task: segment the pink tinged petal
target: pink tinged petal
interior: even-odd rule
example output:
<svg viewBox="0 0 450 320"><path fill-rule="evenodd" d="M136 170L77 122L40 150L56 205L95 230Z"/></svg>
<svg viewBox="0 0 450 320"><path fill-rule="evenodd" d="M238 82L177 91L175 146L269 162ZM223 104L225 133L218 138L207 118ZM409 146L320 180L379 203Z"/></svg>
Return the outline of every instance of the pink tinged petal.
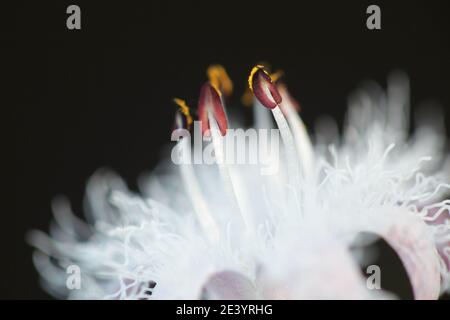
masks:
<svg viewBox="0 0 450 320"><path fill-rule="evenodd" d="M335 238L324 235L313 235L296 240L291 248L276 249L272 258L273 263L266 263L257 279L257 283L260 288L263 299L365 299L376 298L375 294L383 294L379 292L371 292L366 288L366 284L358 266L344 243Z"/></svg>
<svg viewBox="0 0 450 320"><path fill-rule="evenodd" d="M449 210L445 207L437 206L436 207L432 207L421 208L427 211L426 215L424 219L427 224L432 225L439 225L447 223L447 221L450 221L450 214Z"/></svg>
<svg viewBox="0 0 450 320"><path fill-rule="evenodd" d="M447 271L450 272L450 231L447 227L450 223L450 213L447 208L443 207L432 207L434 208L429 208L426 212L425 222L429 225L437 229L439 228L440 231L436 231L436 244L437 250Z"/></svg>
<svg viewBox="0 0 450 320"><path fill-rule="evenodd" d="M354 221L360 218L355 218L353 222L360 227L360 231L366 231L375 233L384 239L398 254L408 274L413 290L415 299L438 299L440 291L440 265L439 258L433 237L428 227L421 218L408 211L399 210L399 211L391 213L378 212L370 216L362 215L360 221Z"/></svg>
<svg viewBox="0 0 450 320"><path fill-rule="evenodd" d="M228 127L227 119L220 95L216 89L207 81L201 88L198 106L198 112L199 118L201 122L201 130L203 135L209 136L210 124L209 125L208 113L211 112L217 122L221 135L224 136Z"/></svg>
<svg viewBox="0 0 450 320"><path fill-rule="evenodd" d="M258 297L255 286L253 284L248 278L241 274L231 271L224 271L213 274L207 281L203 287L202 296L211 300L242 300L257 299Z"/></svg>
<svg viewBox="0 0 450 320"><path fill-rule="evenodd" d="M278 90L275 85L272 81L268 72L264 70L263 66L255 66L252 70L249 77L249 85L255 96L260 102L264 106L269 109L273 109L277 106L282 102L282 98Z"/></svg>

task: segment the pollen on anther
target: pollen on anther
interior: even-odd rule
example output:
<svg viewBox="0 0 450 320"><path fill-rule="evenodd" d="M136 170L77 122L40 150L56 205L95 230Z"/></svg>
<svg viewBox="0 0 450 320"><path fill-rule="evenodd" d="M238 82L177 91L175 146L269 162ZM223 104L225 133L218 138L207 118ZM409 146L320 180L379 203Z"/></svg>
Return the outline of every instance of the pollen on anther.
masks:
<svg viewBox="0 0 450 320"><path fill-rule="evenodd" d="M190 108L189 108L184 100L178 98L174 98L173 100L175 104L179 107L179 110L181 113L185 118L187 125L187 129L189 129L192 124L193 120L193 119L190 113Z"/></svg>
<svg viewBox="0 0 450 320"><path fill-rule="evenodd" d="M218 65L212 65L208 67L207 71L207 75L209 80L211 84L217 91L221 96L222 92L225 96L231 96L233 89L233 83L229 77L225 69L222 65L216 64Z"/></svg>
<svg viewBox="0 0 450 320"><path fill-rule="evenodd" d="M282 98L272 79L270 74L265 69L263 65L256 65L251 71L248 80L250 89L258 100L262 103L261 104L267 108L272 109L279 105L282 101Z"/></svg>
<svg viewBox="0 0 450 320"><path fill-rule="evenodd" d="M210 125L208 115L210 113L213 115L218 125L221 135L225 135L228 127L227 119L225 111L219 93L210 82L206 82L202 87L200 93L198 108L198 115L201 122L201 128L202 134L207 136L209 135Z"/></svg>

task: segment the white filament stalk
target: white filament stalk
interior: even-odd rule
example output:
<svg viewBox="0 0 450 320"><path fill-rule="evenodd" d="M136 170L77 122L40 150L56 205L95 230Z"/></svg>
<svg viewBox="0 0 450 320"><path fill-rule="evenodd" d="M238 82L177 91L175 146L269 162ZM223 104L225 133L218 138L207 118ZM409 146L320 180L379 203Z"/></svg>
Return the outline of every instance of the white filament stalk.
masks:
<svg viewBox="0 0 450 320"><path fill-rule="evenodd" d="M283 107L286 113L287 120L295 138L294 138L298 155L303 171L304 176L309 175L311 172L313 165L313 157L314 153L309 135L308 134L304 123L294 108L290 103L283 103Z"/></svg>
<svg viewBox="0 0 450 320"><path fill-rule="evenodd" d="M180 169L182 179L185 186L185 189L188 194L188 198L191 199L192 204L197 215L198 220L205 233L210 240L214 241L219 239L220 232L216 222L210 214L210 211L202 194L199 183L193 169L190 149L191 147L189 139L183 138L178 142L181 149L183 159Z"/></svg>
<svg viewBox="0 0 450 320"><path fill-rule="evenodd" d="M270 115L270 111L259 102L259 100L254 98L253 101L253 113L255 128L258 129L270 129L274 127L273 122L273 121Z"/></svg>
<svg viewBox="0 0 450 320"><path fill-rule="evenodd" d="M296 162L297 158L297 152L295 148L294 138L286 120L279 106L277 106L271 110L274 117L281 134L281 135L285 149L287 165L288 177L288 181L290 186L295 192L296 203L298 207L299 202L300 192L300 174L299 169Z"/></svg>
<svg viewBox="0 0 450 320"><path fill-rule="evenodd" d="M208 116L212 141L214 148L215 155L219 169L219 171L225 187L225 191L228 193L231 200L230 202L236 205L237 208L240 213L245 226L247 230L251 230L250 217L248 213L245 209L245 205L241 198L236 191L228 166L225 159L224 152L224 139L221 135L219 131L218 125L214 117L211 112L208 112Z"/></svg>

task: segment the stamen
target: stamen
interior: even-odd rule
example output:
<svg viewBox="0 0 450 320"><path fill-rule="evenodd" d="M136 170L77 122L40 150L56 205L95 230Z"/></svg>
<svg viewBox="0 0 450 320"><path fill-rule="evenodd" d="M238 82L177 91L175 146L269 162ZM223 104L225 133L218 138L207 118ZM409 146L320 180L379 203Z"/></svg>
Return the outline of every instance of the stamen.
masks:
<svg viewBox="0 0 450 320"><path fill-rule="evenodd" d="M177 143L181 151L182 163L180 166L180 171L184 186L196 214L199 222L204 232L210 241L215 241L219 239L220 232L216 222L210 213L213 212L209 209L201 191L200 185L193 169L191 155L191 143L190 139L181 138ZM184 100L176 98L173 100L181 109L176 111L175 120L175 127L178 129L189 129L190 127L189 118L192 123L192 118L190 115L189 109Z"/></svg>
<svg viewBox="0 0 450 320"><path fill-rule="evenodd" d="M174 130L179 129L185 129L190 130L193 120L189 108L184 100L177 98L172 99L178 108L175 114L174 129Z"/></svg>
<svg viewBox="0 0 450 320"><path fill-rule="evenodd" d="M256 98L260 101L262 105L271 110L281 134L286 153L288 177L289 184L295 192L296 204L298 206L300 194L300 176L299 169L297 165L297 155L294 142L294 139L287 122L279 106L282 101L281 96L276 87L273 83L269 74L262 65L257 65L252 70L249 77L249 86Z"/></svg>
<svg viewBox="0 0 450 320"><path fill-rule="evenodd" d="M243 221L248 230L250 230L249 215L246 211L241 198L237 194L235 185L236 181L231 177L230 169L226 163L224 152L224 136L226 133L227 125L227 121L222 101L216 89L208 82L203 85L201 89L198 109L203 134L212 137L212 141L214 148L215 155L219 169L220 174L226 191L230 198L230 204L236 207L236 211L240 212Z"/></svg>
<svg viewBox="0 0 450 320"><path fill-rule="evenodd" d="M252 91L249 86L246 86L241 98L241 103L246 107L251 107L253 103L254 99L254 96ZM278 70L271 74L270 75L271 80L272 78L272 82L276 82L283 76L284 72L280 70Z"/></svg>
<svg viewBox="0 0 450 320"><path fill-rule="evenodd" d="M289 177L289 183L296 192L296 196L299 197L300 195L299 191L300 181L300 174L299 169L297 165L297 153L295 148L294 139L287 122L280 108L277 106L271 110L272 112L278 127L280 131L281 137L286 151L287 165L287 169Z"/></svg>
<svg viewBox="0 0 450 320"><path fill-rule="evenodd" d="M230 198L230 205L236 207L236 211L240 212L243 221L247 231L252 231L251 226L249 219L249 215L243 202L240 196L237 194L235 185L236 181L232 177L230 169L227 165L224 153L224 138L220 133L218 123L214 117L212 112L209 110L208 115L209 120L213 146L214 146L215 155L224 187Z"/></svg>
<svg viewBox="0 0 450 320"><path fill-rule="evenodd" d="M192 117L190 113L190 108L189 108L184 100L178 98L174 98L173 100L175 104L179 107L179 109L176 114L175 122L176 128L182 128L190 130L193 121Z"/></svg>
<svg viewBox="0 0 450 320"><path fill-rule="evenodd" d="M270 75L264 68L265 67L261 65L257 65L252 69L248 80L250 89L253 92L255 96L266 108L273 109L279 105L282 101L281 95L279 93L276 87L272 81Z"/></svg>
<svg viewBox="0 0 450 320"><path fill-rule="evenodd" d="M298 113L300 107L298 103L290 94L284 84L280 84L277 86L283 100L280 107L283 113L287 120L295 138L296 147L301 164L302 164L303 172L306 175L310 173L312 167L313 161L313 155L314 153L311 141L307 131L304 123Z"/></svg>
<svg viewBox="0 0 450 320"><path fill-rule="evenodd" d="M210 82L206 82L202 87L200 92L200 96L198 106L198 112L199 118L201 122L201 128L202 134L206 136L210 136L210 125L208 115L209 112L211 112L216 120L222 136L224 136L228 127L228 123L227 119L220 96L219 92L212 86Z"/></svg>
<svg viewBox="0 0 450 320"><path fill-rule="evenodd" d="M225 69L222 65L210 65L207 70L207 75L209 80L211 84L217 91L220 96L222 92L227 97L231 95L233 90L233 83L229 77Z"/></svg>
<svg viewBox="0 0 450 320"><path fill-rule="evenodd" d="M260 108L261 103L255 98L253 93L247 85L241 98L241 102L244 106L249 107L253 106L253 111L254 124L255 128L259 129L263 128L264 129L269 129L273 127L272 123L272 119L270 115L265 108ZM284 71L279 70L270 74L270 78L274 83L284 75Z"/></svg>

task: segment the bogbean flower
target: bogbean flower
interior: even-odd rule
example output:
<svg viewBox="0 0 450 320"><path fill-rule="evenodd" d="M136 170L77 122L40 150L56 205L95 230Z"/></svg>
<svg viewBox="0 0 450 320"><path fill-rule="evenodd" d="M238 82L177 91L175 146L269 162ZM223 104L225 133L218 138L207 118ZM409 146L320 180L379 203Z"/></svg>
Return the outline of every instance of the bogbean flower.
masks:
<svg viewBox="0 0 450 320"><path fill-rule="evenodd" d="M224 160L226 153L224 146L231 123L226 114L225 103L232 90L232 83L221 65L208 68L209 81L201 87L198 109L201 133L209 140L217 161L215 165L197 164L187 161L177 165L166 159L152 174L140 180L141 194L132 193L116 174L104 169L94 174L87 184L85 207L87 223L74 216L67 200L61 197L52 202L55 220L50 229L50 236L38 231L31 232L28 241L37 248L32 257L46 289L57 297L92 299L351 299L393 298L389 292L368 289L359 264L370 258L364 249L378 237L384 239L397 253L404 265L416 299L436 299L450 287L450 201L444 197L450 187L444 135L437 119L419 121L413 135L409 135L409 86L405 76L397 74L389 78L387 93L373 86L356 94L351 100L342 135L333 121L325 117L316 127L313 144L298 111L299 106L284 84L259 64L250 73L249 86L253 95L254 127L270 129L276 124L282 139L281 163L275 174L261 175L259 165L231 164ZM182 99L174 99L177 107L175 130L190 129L193 122L190 109ZM71 291L67 286L67 268L72 265L80 266L81 288ZM178 157L190 160L191 140L184 136L177 141Z"/></svg>

